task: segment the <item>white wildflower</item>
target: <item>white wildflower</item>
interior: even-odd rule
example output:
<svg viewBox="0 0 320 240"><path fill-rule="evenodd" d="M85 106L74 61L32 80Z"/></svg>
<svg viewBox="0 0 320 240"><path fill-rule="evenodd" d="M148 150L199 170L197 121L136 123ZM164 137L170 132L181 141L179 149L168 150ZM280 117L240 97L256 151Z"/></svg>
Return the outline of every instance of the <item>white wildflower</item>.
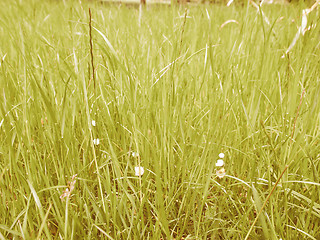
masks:
<svg viewBox="0 0 320 240"><path fill-rule="evenodd" d="M100 141L98 138L93 140L94 145L99 145Z"/></svg>
<svg viewBox="0 0 320 240"><path fill-rule="evenodd" d="M220 168L222 169L216 171L217 176L220 180L221 179L225 176L226 173L224 168Z"/></svg>
<svg viewBox="0 0 320 240"><path fill-rule="evenodd" d="M132 152L132 157L139 157L139 153L137 152Z"/></svg>
<svg viewBox="0 0 320 240"><path fill-rule="evenodd" d="M94 120L92 120L92 126L96 126L96 121Z"/></svg>
<svg viewBox="0 0 320 240"><path fill-rule="evenodd" d="M224 161L222 159L218 159L220 160L217 160L216 167L222 167L224 165Z"/></svg>
<svg viewBox="0 0 320 240"><path fill-rule="evenodd" d="M219 156L219 158L222 158L220 159L224 158L225 154L224 156L224 153L220 153Z"/></svg>
<svg viewBox="0 0 320 240"><path fill-rule="evenodd" d="M142 176L144 173L144 168L140 166L136 166L135 169L135 176Z"/></svg>

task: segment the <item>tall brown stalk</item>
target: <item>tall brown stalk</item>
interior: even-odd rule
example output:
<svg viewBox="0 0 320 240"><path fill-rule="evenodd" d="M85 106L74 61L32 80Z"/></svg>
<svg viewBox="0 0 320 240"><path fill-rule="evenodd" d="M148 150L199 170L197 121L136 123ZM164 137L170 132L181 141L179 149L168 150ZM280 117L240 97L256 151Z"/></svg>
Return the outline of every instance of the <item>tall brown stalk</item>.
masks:
<svg viewBox="0 0 320 240"><path fill-rule="evenodd" d="M92 17L91 10L89 7L89 30L90 44L90 48L91 64L92 72L92 76L89 80L88 87L90 86L92 79L94 83L94 90L96 87L95 70L94 64L93 49L92 31Z"/></svg>

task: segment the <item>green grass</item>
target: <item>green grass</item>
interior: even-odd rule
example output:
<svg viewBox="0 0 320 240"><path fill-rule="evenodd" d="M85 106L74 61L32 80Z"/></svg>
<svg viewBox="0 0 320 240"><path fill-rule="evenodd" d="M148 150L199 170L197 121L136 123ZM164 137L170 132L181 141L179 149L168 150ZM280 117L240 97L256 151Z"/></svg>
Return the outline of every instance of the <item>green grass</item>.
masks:
<svg viewBox="0 0 320 240"><path fill-rule="evenodd" d="M303 5L285 5L263 6L262 10L271 22L269 26L252 6L188 6L186 20L184 6L158 6L144 9L139 27L139 9L74 1L4 1L0 3L0 182L0 239L244 239L258 213L285 167L289 166L269 199L251 233L249 239L320 239L320 185L319 181L320 155L320 41L319 8L308 15L308 26L312 28L301 36L288 55L282 58L300 26ZM220 180L216 175L216 161L220 152L224 153L226 176ZM92 77L89 30L89 6L92 12L92 27L95 85ZM76 173L76 182L70 198L60 198ZM142 177L136 177L134 168L140 164L146 170ZM219 28L226 21L231 19L238 21ZM94 139L100 139L100 145L93 145ZM131 152L138 152L140 157L133 157Z"/></svg>

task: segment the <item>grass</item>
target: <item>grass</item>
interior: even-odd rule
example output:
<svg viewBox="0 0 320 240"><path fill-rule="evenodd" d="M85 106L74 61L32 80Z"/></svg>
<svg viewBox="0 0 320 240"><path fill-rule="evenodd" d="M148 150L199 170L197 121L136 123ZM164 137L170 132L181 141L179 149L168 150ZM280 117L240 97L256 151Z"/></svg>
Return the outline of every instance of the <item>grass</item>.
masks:
<svg viewBox="0 0 320 240"><path fill-rule="evenodd" d="M0 2L0 72L0 199L0 239L244 239L248 233L248 239L320 239L320 190L319 186L320 148L320 40L319 8L308 15L308 26L312 28L301 36L289 53L282 58L300 26L303 4L263 6L262 10L269 20L270 26L265 21L261 13L249 5L231 7L202 5L182 7L175 6L151 7L144 10L139 27L139 9L74 1L7 1ZM226 175L221 179L217 177L215 164L221 151L224 155ZM89 6L92 14L92 59L89 33ZM141 176L135 176L135 166L142 166L146 172ZM223 23L230 19L237 20L222 27ZM259 221L252 225L260 210ZM95 70L93 79L92 60Z"/></svg>

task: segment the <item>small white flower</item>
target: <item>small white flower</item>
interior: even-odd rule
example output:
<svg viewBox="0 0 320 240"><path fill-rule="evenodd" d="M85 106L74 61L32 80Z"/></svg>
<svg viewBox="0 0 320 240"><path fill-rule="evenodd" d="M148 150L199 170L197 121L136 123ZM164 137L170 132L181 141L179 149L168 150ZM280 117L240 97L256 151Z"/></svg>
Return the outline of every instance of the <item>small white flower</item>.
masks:
<svg viewBox="0 0 320 240"><path fill-rule="evenodd" d="M139 157L139 153L137 152L132 152L132 157Z"/></svg>
<svg viewBox="0 0 320 240"><path fill-rule="evenodd" d="M135 168L135 176L142 176L144 173L144 168L140 166L141 167L137 166Z"/></svg>
<svg viewBox="0 0 320 240"><path fill-rule="evenodd" d="M224 168L220 168L222 169L216 171L217 176L220 180L221 179L225 176L226 173Z"/></svg>
<svg viewBox="0 0 320 240"><path fill-rule="evenodd" d="M224 165L224 161L222 159L218 159L220 160L217 160L216 167L222 167Z"/></svg>
<svg viewBox="0 0 320 240"><path fill-rule="evenodd" d="M92 120L92 126L96 126L96 124L95 120Z"/></svg>
<svg viewBox="0 0 320 240"><path fill-rule="evenodd" d="M220 153L219 156L219 158L222 158L220 159L224 158L225 154L224 156L224 153Z"/></svg>
<svg viewBox="0 0 320 240"><path fill-rule="evenodd" d="M94 145L99 145L100 141L98 138L93 140Z"/></svg>

